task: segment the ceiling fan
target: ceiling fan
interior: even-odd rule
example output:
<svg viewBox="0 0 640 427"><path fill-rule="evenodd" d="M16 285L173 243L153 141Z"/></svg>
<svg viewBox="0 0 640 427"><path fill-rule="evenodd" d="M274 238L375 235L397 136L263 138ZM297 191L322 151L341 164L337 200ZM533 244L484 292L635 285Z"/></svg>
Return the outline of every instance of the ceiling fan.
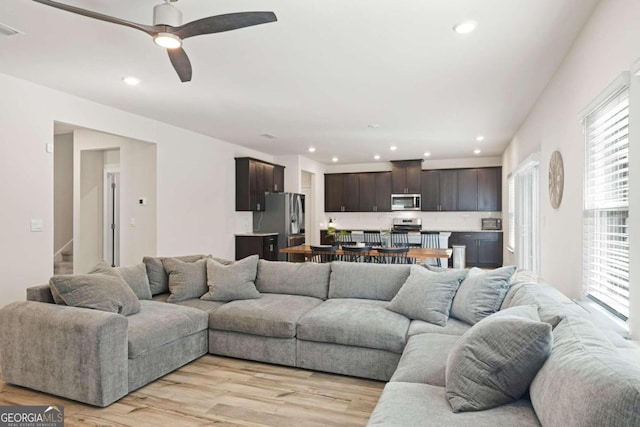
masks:
<svg viewBox="0 0 640 427"><path fill-rule="evenodd" d="M276 15L272 12L239 12L213 16L190 22L182 25L182 12L170 3L178 0L165 0L165 3L154 6L154 26L144 25L53 1L49 0L32 0L39 3L84 16L136 29L146 33L153 37L155 43L161 47L166 48L171 62L179 77L182 82L189 82L192 77L192 67L189 59L182 46L182 41L187 38L202 35L233 30L256 25L277 21Z"/></svg>

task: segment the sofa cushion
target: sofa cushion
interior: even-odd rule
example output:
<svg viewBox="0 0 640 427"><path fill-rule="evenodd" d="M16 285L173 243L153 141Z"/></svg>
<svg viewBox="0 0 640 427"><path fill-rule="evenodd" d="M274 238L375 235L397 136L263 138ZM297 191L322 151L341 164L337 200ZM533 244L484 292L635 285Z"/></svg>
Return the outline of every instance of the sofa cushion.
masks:
<svg viewBox="0 0 640 427"><path fill-rule="evenodd" d="M586 316L588 312L583 308L575 303L555 288L550 285L524 283L526 284L516 285L514 292L509 292L510 299L508 302L508 306L512 307L524 305L537 305L539 315L541 320L550 324L554 327L567 315ZM503 302L503 308L507 306Z"/></svg>
<svg viewBox="0 0 640 427"><path fill-rule="evenodd" d="M386 309L387 302L382 301L355 299L331 299L326 301L306 314L299 320L297 330L297 338L303 340L363 347L385 350L397 353L402 353L406 342L406 335L410 319Z"/></svg>
<svg viewBox="0 0 640 427"><path fill-rule="evenodd" d="M415 320L411 321L407 335L410 337L416 335L426 333L436 333L440 334L461 336L472 326L459 320L450 317L444 326L437 325L419 320Z"/></svg>
<svg viewBox="0 0 640 427"><path fill-rule="evenodd" d="M421 383L444 387L445 385L445 376L447 357L453 347L460 337L453 335L431 334L421 334L409 338L397 368L390 381Z"/></svg>
<svg viewBox="0 0 640 427"><path fill-rule="evenodd" d="M450 315L469 324L474 324L493 313L497 312L500 308L510 285L510 280L516 269L515 265L496 269L492 271L477 273L476 270L470 272L460 286L453 302Z"/></svg>
<svg viewBox="0 0 640 427"><path fill-rule="evenodd" d="M195 308L206 312L210 312L216 309L225 304L224 302L213 301L209 301L203 300L197 298L195 299L191 299L177 302L176 305Z"/></svg>
<svg viewBox="0 0 640 427"><path fill-rule="evenodd" d="M375 300L391 301L408 277L410 272L410 265L396 265L365 263L343 262L338 261L331 263L331 273L329 287L329 298L357 298Z"/></svg>
<svg viewBox="0 0 640 427"><path fill-rule="evenodd" d="M145 264L152 294L155 295L169 292L168 281L168 275L163 265L164 257L153 257L145 256L143 259L143 263ZM205 257L205 255L188 255L186 256L172 257L178 260L185 262L195 262Z"/></svg>
<svg viewBox="0 0 640 427"><path fill-rule="evenodd" d="M270 293L309 296L325 300L328 296L329 280L331 269L331 263L303 263L281 262L268 261L261 259L258 264L258 269L255 284L259 292Z"/></svg>
<svg viewBox="0 0 640 427"><path fill-rule="evenodd" d="M369 420L368 427L414 427L437 426L474 427L485 427L508 426L527 427L540 425L529 401L521 400L484 411L465 413L453 413L445 396L445 388L425 384L398 382L388 382Z"/></svg>
<svg viewBox="0 0 640 427"><path fill-rule="evenodd" d="M224 265L210 258L206 260L206 270L208 291L199 298L205 300L226 302L235 300L260 298L260 294L257 290L254 283L256 278L258 259L258 255L253 255L228 265Z"/></svg>
<svg viewBox="0 0 640 427"><path fill-rule="evenodd" d="M99 263L89 274L75 275L63 275L55 276L50 279L50 286L54 299L62 301L65 305L117 313L126 316L137 313L140 309L140 302L134 293L117 271L105 263Z"/></svg>
<svg viewBox="0 0 640 427"><path fill-rule="evenodd" d="M302 315L322 303L322 300L316 298L303 296L264 293L260 299L240 300L227 303L210 313L209 328L217 330L244 333L268 337L291 338L296 336L296 324Z"/></svg>
<svg viewBox="0 0 640 427"><path fill-rule="evenodd" d="M124 267L116 267L115 270L119 272L125 281L137 296L139 300L152 300L152 295L145 265L143 262L137 265Z"/></svg>
<svg viewBox="0 0 640 427"><path fill-rule="evenodd" d="M386 307L390 310L402 314L410 319L416 319L442 326L446 325L449 315L450 308L455 294L462 281L466 276L466 271L455 270L439 273L432 272L421 266L412 265L409 276L397 294Z"/></svg>
<svg viewBox="0 0 640 427"><path fill-rule="evenodd" d="M589 320L579 317L568 315L554 328L554 350L531 384L530 391L531 401L539 416L542 423L546 425L574 427L619 426L640 426L640 369L636 359L633 364L623 356Z"/></svg>
<svg viewBox="0 0 640 427"><path fill-rule="evenodd" d="M176 302L193 298L198 298L207 292L207 287L206 258L193 262L186 262L173 258L164 258L163 263L164 267L169 277L168 281L169 290L171 294L166 302Z"/></svg>
<svg viewBox="0 0 640 427"><path fill-rule="evenodd" d="M184 337L192 335L203 330L207 329L208 314L200 310L193 308L145 300L140 302L141 306L140 312L128 317L128 359L134 359L147 352Z"/></svg>
<svg viewBox="0 0 640 427"><path fill-rule="evenodd" d="M458 340L449 353L446 369L446 395L454 411L459 412L485 410L520 399L551 352L553 338L550 325L539 320L536 306L519 306L500 311L482 320L472 327Z"/></svg>

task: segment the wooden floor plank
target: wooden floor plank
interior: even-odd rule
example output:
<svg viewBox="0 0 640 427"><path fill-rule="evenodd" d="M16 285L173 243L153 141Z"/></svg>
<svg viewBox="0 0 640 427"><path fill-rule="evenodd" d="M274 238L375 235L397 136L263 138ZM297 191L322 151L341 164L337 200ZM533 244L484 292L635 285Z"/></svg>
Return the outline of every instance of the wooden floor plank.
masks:
<svg viewBox="0 0 640 427"><path fill-rule="evenodd" d="M65 425L70 427L83 426L120 427L173 426L195 427L208 426L234 427L291 426L364 426L384 387L383 382L349 377L256 362L207 355L130 394L107 408L98 408L12 385L0 381L0 405L42 405L65 404Z"/></svg>

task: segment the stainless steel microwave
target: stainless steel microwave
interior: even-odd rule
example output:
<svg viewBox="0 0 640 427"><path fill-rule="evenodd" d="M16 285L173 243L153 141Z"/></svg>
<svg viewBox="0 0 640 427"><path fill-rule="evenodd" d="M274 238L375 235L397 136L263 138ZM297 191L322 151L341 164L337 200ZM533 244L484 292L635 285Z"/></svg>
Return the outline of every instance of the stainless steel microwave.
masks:
<svg viewBox="0 0 640 427"><path fill-rule="evenodd" d="M498 218L483 218L481 221L481 229L484 230L502 230L502 220Z"/></svg>
<svg viewBox="0 0 640 427"><path fill-rule="evenodd" d="M391 194L391 211L415 211L421 209L421 194Z"/></svg>

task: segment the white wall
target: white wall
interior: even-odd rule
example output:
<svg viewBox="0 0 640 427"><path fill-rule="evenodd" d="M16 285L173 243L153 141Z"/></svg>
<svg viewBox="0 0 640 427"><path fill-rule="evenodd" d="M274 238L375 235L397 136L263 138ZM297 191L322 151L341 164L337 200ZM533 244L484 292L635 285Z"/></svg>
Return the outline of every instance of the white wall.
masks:
<svg viewBox="0 0 640 427"><path fill-rule="evenodd" d="M53 253L57 252L65 246L73 237L73 133L56 135L54 139L54 191L55 195L54 218L54 240Z"/></svg>
<svg viewBox="0 0 640 427"><path fill-rule="evenodd" d="M157 240L154 253L161 255L176 255L188 253L210 253L229 258L234 257L234 230L251 231L250 221L241 226L236 226L246 215L235 215L235 156L249 156L273 162L271 156L231 144L173 126L102 105L5 75L0 74L0 178L0 197L11 209L0 209L0 222L3 226L3 237L0 241L0 257L3 261L3 279L0 283L0 306L16 300L24 300L26 287L47 282L53 272L52 249L54 245L53 227L53 155L46 152L45 145L53 142L54 121L157 144ZM44 232L30 232L30 219L43 219L45 224Z"/></svg>
<svg viewBox="0 0 640 427"><path fill-rule="evenodd" d="M540 179L541 249L541 276L572 297L580 297L582 293L582 219L584 156L584 138L578 118L579 112L623 71L628 70L640 54L640 2L633 0L606 0L600 2L589 21L577 38L572 48L503 155L503 170L505 186L507 174L517 168L518 164L533 152L540 151L541 157ZM560 209L554 210L550 204L548 194L548 165L551 153L559 149L563 155L565 171L564 195ZM640 334L640 305L636 295L632 309L632 332L637 340ZM631 246L631 264L640 257L632 237ZM640 170L640 157L632 154L630 158L633 170ZM631 282L632 294L638 294L638 281L634 270ZM636 226L631 212L630 229L633 234ZM508 197L503 197L503 211L508 207ZM631 186L631 192L635 195L635 186Z"/></svg>

